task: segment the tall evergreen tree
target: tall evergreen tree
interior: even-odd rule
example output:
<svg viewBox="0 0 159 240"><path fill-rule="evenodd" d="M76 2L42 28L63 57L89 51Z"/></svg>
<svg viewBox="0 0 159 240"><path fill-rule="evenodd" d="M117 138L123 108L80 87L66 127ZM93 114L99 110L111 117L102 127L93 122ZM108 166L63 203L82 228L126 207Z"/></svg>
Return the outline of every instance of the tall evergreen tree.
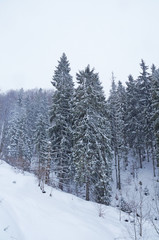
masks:
<svg viewBox="0 0 159 240"><path fill-rule="evenodd" d="M137 93L136 82L132 76L133 75L129 75L128 80L126 83L127 87L126 90L126 102L127 100L126 109L126 126L127 138L129 146L132 150L135 146L136 131L137 113L137 100L138 102Z"/></svg>
<svg viewBox="0 0 159 240"><path fill-rule="evenodd" d="M116 86L114 76L112 76L112 88L110 92L110 96L108 100L109 112L109 116L111 127L111 137L112 147L114 154L115 169L116 177L116 187L121 190L121 177L120 173L122 165L124 164L124 168L126 168L128 164L127 155L126 133L125 128L125 121L126 101L126 96L125 89L120 81L118 82L118 86ZM121 159L122 160L123 158L124 162L122 163Z"/></svg>
<svg viewBox="0 0 159 240"><path fill-rule="evenodd" d="M151 145L151 140L152 142L151 135L152 131L151 122L151 80L150 75L147 70L148 70L148 66L146 66L144 61L142 60L140 65L142 70L140 75L138 79L138 89L140 106L141 118L141 131L144 138L143 140L145 145L145 155L149 162L149 157Z"/></svg>
<svg viewBox="0 0 159 240"><path fill-rule="evenodd" d="M44 191L44 186L46 175L47 164L49 152L48 154L48 150L49 141L48 134L48 122L46 122L45 118L46 117L41 114L39 114L36 124L35 134L34 138L35 150L35 154L37 157L37 159L35 163L35 172L38 177L39 182L39 186L41 186L43 193ZM49 176L48 177L49 179Z"/></svg>
<svg viewBox="0 0 159 240"><path fill-rule="evenodd" d="M121 187L119 183L118 165L118 155L117 138L117 123L116 119L117 109L117 86L116 86L114 74L112 72L112 84L110 92L110 96L108 100L108 106L109 118L111 129L111 144L114 156L115 173L116 179L116 188L120 188Z"/></svg>
<svg viewBox="0 0 159 240"><path fill-rule="evenodd" d="M50 134L51 141L54 166L54 171L56 172L59 182L59 188L63 190L65 185L70 182L71 178L71 164L72 156L71 152L72 146L72 101L74 89L74 85L70 73L70 65L64 52L54 73L52 83L56 90L53 95L51 108L50 113L50 118L51 126L49 130ZM67 189L67 187L64 188Z"/></svg>
<svg viewBox="0 0 159 240"><path fill-rule="evenodd" d="M121 188L121 174L120 174L122 166L126 169L126 168L128 164L127 153L128 155L127 148L126 136L125 125L125 113L126 109L125 88L123 87L121 82L119 80L117 90L116 109L115 119L116 123L116 140L117 158L117 164L118 180L117 180L119 191Z"/></svg>
<svg viewBox="0 0 159 240"><path fill-rule="evenodd" d="M77 75L77 80L79 85L75 91L74 104L74 122L73 126L74 132L74 137L73 156L75 167L75 180L78 187L85 189L85 196L86 200L93 199L98 202L108 204L110 203L110 195L111 189L110 185L111 177L111 159L110 136L110 128L107 116L105 99L101 84L98 77L98 74L94 73L94 68L92 71L88 65L84 71L80 71Z"/></svg>
<svg viewBox="0 0 159 240"><path fill-rule="evenodd" d="M155 87L156 89L155 84L156 86L155 81L153 76L156 70L156 68L154 64L152 64L151 70L151 74L150 78L151 82L151 97L150 114L150 125L149 134L150 138L151 154L153 166L153 176L156 177L156 163L155 148L156 150L155 145L155 133L154 120L155 112L156 112L155 108L156 108L154 104L154 97Z"/></svg>
<svg viewBox="0 0 159 240"><path fill-rule="evenodd" d="M126 123L127 129L128 141L130 148L132 148L136 154L136 156L139 160L137 163L140 168L142 168L142 163L146 156L149 161L149 157L151 145L151 128L151 92L151 85L149 73L147 72L148 68L145 64L143 60L142 60L140 65L142 70L139 76L135 82L131 75L129 76L129 80L127 83L127 106Z"/></svg>
<svg viewBox="0 0 159 240"><path fill-rule="evenodd" d="M155 137L156 153L156 157L158 173L158 182L159 180L159 70L155 70L152 76L153 85L152 83L152 101L153 115L153 119L154 129Z"/></svg>

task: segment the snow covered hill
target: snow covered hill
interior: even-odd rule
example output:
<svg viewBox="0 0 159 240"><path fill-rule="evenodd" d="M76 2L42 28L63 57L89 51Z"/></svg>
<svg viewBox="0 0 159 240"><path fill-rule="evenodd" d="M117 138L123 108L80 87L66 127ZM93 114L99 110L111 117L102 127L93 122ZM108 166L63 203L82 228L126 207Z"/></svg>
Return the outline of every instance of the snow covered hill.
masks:
<svg viewBox="0 0 159 240"><path fill-rule="evenodd" d="M111 240L118 239L123 239L124 227L120 224L118 211L110 207L105 208L104 218L99 217L99 206L96 204L91 202L87 202L72 195L61 192L54 189L52 191L52 197L50 197L50 188L46 187L46 193L42 194L40 190L37 186L37 183L34 176L28 173L22 174L18 172L3 161L0 166L0 240L16 239L17 240L51 240L55 239L62 240L79 240L94 240L107 239Z"/></svg>
<svg viewBox="0 0 159 240"><path fill-rule="evenodd" d="M130 239L127 229L130 227L130 223L125 223L126 215L122 214L123 220L119 222L119 211L112 207L101 206L91 202L87 202L70 194L65 193L54 189L52 189L52 198L50 195L51 188L46 186L46 192L44 195L37 186L36 180L34 176L28 173L19 173L18 171L1 160L0 169L0 240L7 240L11 239L20 240L74 240L119 240ZM98 217L100 212L103 217ZM157 240L153 234L153 240Z"/></svg>

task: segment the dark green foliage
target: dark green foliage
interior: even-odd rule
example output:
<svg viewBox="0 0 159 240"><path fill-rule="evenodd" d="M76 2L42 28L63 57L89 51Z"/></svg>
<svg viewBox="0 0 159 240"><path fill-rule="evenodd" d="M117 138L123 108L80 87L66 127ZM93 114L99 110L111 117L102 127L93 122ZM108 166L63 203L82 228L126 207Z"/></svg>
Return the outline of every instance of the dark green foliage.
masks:
<svg viewBox="0 0 159 240"><path fill-rule="evenodd" d="M74 122L73 126L74 134L73 156L75 167L75 180L78 186L85 187L85 194L86 200L92 199L92 196L98 202L108 204L110 203L110 195L111 189L110 185L111 177L111 158L110 135L110 128L107 116L106 108L106 104L102 88L97 74L88 66L84 71L80 71L77 75L77 80L79 85L75 91L74 104Z"/></svg>
<svg viewBox="0 0 159 240"><path fill-rule="evenodd" d="M128 152L127 145L127 138L125 121L126 117L126 94L125 89L120 81L118 82L118 86L116 86L114 78L114 76L112 76L112 87L110 96L108 100L109 113L109 117L111 126L111 137L112 147L114 154L116 179L116 187L121 190L121 177L120 172L122 165L126 169L128 165L128 161L127 156ZM122 160L123 162L120 161Z"/></svg>
<svg viewBox="0 0 159 240"><path fill-rule="evenodd" d="M126 115L126 125L127 137L128 143L130 148L134 149L134 150L138 156L139 162L138 160L138 164L142 169L142 164L146 156L148 162L152 148L153 130L151 118L152 113L151 90L151 78L149 73L147 72L148 68L145 64L143 60L142 60L140 65L142 70L139 77L135 81L131 75L130 74L127 84L126 92L127 96Z"/></svg>
<svg viewBox="0 0 159 240"><path fill-rule="evenodd" d="M6 94L0 94L0 157L22 169L36 172L40 183L46 183L54 185L52 176L54 176L56 183L62 190L76 192L88 200L93 200L100 203L110 204L111 194L111 167L112 149L114 154L114 167L116 175L116 188L121 189L123 180L120 175L121 167L126 171L132 169L132 174L135 178L135 172L140 167L142 167L145 160L153 162L153 169L154 177L156 177L156 166L159 171L159 72L153 64L151 68L151 73L148 72L148 68L142 59L140 66L141 72L136 80L130 74L125 88L120 81L116 85L114 76L112 76L112 87L108 101L106 102L101 84L97 73L88 66L84 71L80 71L77 75L78 87L74 91L74 86L70 72L70 66L65 54L63 54L54 73L52 84L55 88L55 92L45 91L41 89L37 90L25 91L22 89L18 91L11 91ZM124 211L129 211L127 204L123 199L121 203ZM130 152L134 154L133 163L128 158Z"/></svg>
<svg viewBox="0 0 159 240"><path fill-rule="evenodd" d="M71 168L72 162L71 164L72 156L71 152L72 148L72 103L73 91L74 91L72 78L70 74L70 70L69 63L65 54L63 54L60 60L57 68L54 74L52 83L56 90L52 98L52 103L50 113L50 118L51 126L49 130L52 146L52 155L54 167L54 171L55 171L59 180L59 186L62 190L65 185L71 181L71 174L72 176Z"/></svg>
<svg viewBox="0 0 159 240"><path fill-rule="evenodd" d="M157 166L159 169L159 70L155 70L152 76L153 85L152 83L152 104L153 112L153 116L152 120L153 118L154 130L155 136L156 150L156 154Z"/></svg>

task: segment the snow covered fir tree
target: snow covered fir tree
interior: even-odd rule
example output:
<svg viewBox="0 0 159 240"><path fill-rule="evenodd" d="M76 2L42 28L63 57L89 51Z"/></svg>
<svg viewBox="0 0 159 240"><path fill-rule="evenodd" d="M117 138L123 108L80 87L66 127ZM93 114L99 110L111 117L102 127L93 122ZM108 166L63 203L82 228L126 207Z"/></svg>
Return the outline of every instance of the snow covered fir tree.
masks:
<svg viewBox="0 0 159 240"><path fill-rule="evenodd" d="M39 185L44 193L46 184L64 191L72 193L87 200L108 205L115 205L119 207L121 203L127 206L127 208L132 210L125 196L121 196L125 181L123 176L123 172L127 174L131 181L137 181L139 169L144 169L146 163L150 164L153 178L155 183L159 182L159 72L153 64L150 70L143 60L140 62L141 72L135 80L130 73L125 87L121 81L116 82L112 73L112 86L108 99L106 99L104 93L99 77L98 73L88 65L84 70L79 71L76 75L77 86L73 83L73 78L70 73L71 69L70 64L65 53L63 53L54 72L52 80L51 90L35 89L26 91L22 90L12 90L6 93L0 95L0 110L1 114L0 123L0 158L23 171L33 172L37 177ZM143 192L149 192L145 190L147 186L143 186ZM114 197L118 203L114 203Z"/></svg>
<svg viewBox="0 0 159 240"><path fill-rule="evenodd" d="M75 91L74 97L73 120L73 158L75 170L75 180L76 184L85 189L85 195L87 201L91 199L101 203L110 204L111 188L111 157L110 134L110 128L107 111L107 107L102 87L97 74L87 66L84 71L80 71L77 75L77 80L79 85Z"/></svg>
<svg viewBox="0 0 159 240"><path fill-rule="evenodd" d="M52 83L55 88L55 92L52 98L52 104L50 108L50 121L51 125L49 131L52 149L52 161L53 169L56 173L59 183L59 187L61 190L65 189L69 189L71 185L71 181L73 177L72 174L72 142L73 144L72 137L72 106L73 100L74 86L72 78L70 74L70 70L69 63L65 54L63 54L55 71L53 78Z"/></svg>

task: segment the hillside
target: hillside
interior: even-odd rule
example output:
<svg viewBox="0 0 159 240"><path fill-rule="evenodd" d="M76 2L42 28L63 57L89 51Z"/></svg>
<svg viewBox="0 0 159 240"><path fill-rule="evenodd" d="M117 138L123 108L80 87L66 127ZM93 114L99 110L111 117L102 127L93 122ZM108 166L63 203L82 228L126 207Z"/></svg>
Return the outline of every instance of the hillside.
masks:
<svg viewBox="0 0 159 240"><path fill-rule="evenodd" d="M52 197L50 197L50 188L46 187L46 194L42 194L40 190L37 186L37 183L35 177L28 173L21 174L4 162L0 166L0 217L0 239L7 240L11 239L22 240L50 240L54 239L63 240L74 240L72 239L81 240L89 239L93 240L106 239L113 240L116 238L123 236L124 228L119 221L118 211L111 207L105 207L105 217L99 217L99 208L97 204L91 202L87 202L72 195L61 192L54 189L52 191Z"/></svg>
<svg viewBox="0 0 159 240"><path fill-rule="evenodd" d="M85 201L70 194L65 193L49 187L46 187L46 193L42 194L40 189L37 186L37 182L34 176L28 173L21 173L1 160L0 171L0 231L0 240L7 240L11 239L22 240L53 240L51 239L66 240L84 240L88 239L95 240L118 240L130 239L130 233L133 229L130 223L125 221L128 217L128 215L122 212L120 222L120 211L117 209L112 207L108 207L94 203ZM146 239L157 240L158 238L150 224L148 224L147 227L148 231L146 235ZM102 217L98 217L101 212ZM49 195L51 191L52 196Z"/></svg>

